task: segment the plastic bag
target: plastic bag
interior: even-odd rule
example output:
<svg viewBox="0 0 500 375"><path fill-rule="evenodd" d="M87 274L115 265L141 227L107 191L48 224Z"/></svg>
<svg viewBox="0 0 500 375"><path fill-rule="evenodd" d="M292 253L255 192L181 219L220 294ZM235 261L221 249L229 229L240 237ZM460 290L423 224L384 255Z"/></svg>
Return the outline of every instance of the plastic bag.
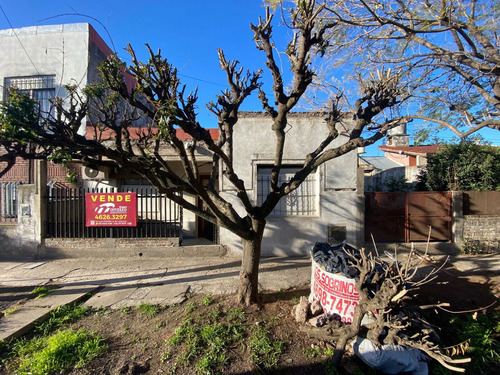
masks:
<svg viewBox="0 0 500 375"><path fill-rule="evenodd" d="M402 346L392 345L383 345L379 348L373 344L370 340L361 337L357 337L352 346L356 355L368 365L387 374L398 374L403 372L407 372L416 375L428 375L427 361L428 357L419 350L414 348L407 348Z"/></svg>

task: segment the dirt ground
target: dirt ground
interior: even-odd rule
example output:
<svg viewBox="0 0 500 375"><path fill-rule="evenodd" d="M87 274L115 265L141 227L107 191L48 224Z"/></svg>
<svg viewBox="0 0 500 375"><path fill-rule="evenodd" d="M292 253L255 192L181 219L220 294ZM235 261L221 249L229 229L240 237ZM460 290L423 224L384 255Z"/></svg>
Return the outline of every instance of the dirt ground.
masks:
<svg viewBox="0 0 500 375"><path fill-rule="evenodd" d="M171 374L175 360L163 358L166 348L166 342L187 314L201 317L205 316L215 309L226 309L233 305L234 296L218 296L210 306L205 306L202 302L202 296L191 296L187 302L163 309L153 317L149 318L135 308L118 310L94 310L74 324L75 328L83 327L95 331L107 341L110 350L105 354L93 360L83 368L74 370L70 373L75 375L94 374ZM258 305L245 309L244 325L250 326L272 321L271 335L276 339L284 341L284 353L280 358L277 368L272 371L265 371L251 363L249 348L242 345L231 348L230 353L231 360L223 370L222 374L258 374L262 373L283 374L332 374L331 369L324 365L328 358L322 354L326 348L331 348L330 343L309 338L302 332L292 316L292 309L300 296L309 295L309 286L293 290L262 293L262 302ZM442 271L434 282L426 285L417 291L416 302L421 305L446 302L450 303L448 310L458 312L478 310L480 314L486 306L493 306L488 310L499 309L500 283L500 275L474 274L463 274L449 267ZM343 374L375 373L349 352L344 358ZM436 320L430 323L434 323L438 334L446 338L446 325L453 313L434 308ZM14 295L0 294L1 306L3 310L17 302ZM178 367L176 374L194 374L193 368ZM190 303L198 307L193 311L187 312L186 306ZM20 291L19 295L27 295L26 291ZM7 374L5 368L0 374Z"/></svg>

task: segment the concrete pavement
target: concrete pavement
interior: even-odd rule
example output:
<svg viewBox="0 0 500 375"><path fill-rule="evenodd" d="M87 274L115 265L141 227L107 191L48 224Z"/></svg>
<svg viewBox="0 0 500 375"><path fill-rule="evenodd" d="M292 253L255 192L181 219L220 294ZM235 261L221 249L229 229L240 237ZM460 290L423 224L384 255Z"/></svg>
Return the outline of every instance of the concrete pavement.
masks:
<svg viewBox="0 0 500 375"><path fill-rule="evenodd" d="M142 303L169 305L183 302L188 293L232 294L236 292L238 286L240 259L227 257L195 258L173 258L69 259L27 262L0 261L0 295L11 293L21 290L27 293L37 286L47 285L57 287L56 291L46 297L29 301L16 312L0 319L0 340L22 335L38 321L43 320L54 308L86 298L86 306L94 307L119 308L138 305ZM283 290L310 284L311 270L311 261L308 257L300 258L262 258L259 277L259 289L264 290ZM500 274L500 254L475 256L454 255L450 261L458 270L470 272ZM88 298L88 292L93 295Z"/></svg>
<svg viewBox="0 0 500 375"><path fill-rule="evenodd" d="M184 302L188 293L232 294L236 292L238 284L240 260L235 258L213 258L141 259L73 259L27 262L0 261L0 294L13 293L17 290L23 290L27 298L33 288L44 285L58 287L56 291L45 297L22 304L19 310L0 319L0 340L19 336L27 332L38 322L46 318L50 312L60 306L87 298L85 305L95 308L103 307L116 309L145 303L167 305ZM261 263L259 288L263 290L279 290L310 284L311 263L309 258L264 258ZM88 292L93 295L88 298Z"/></svg>

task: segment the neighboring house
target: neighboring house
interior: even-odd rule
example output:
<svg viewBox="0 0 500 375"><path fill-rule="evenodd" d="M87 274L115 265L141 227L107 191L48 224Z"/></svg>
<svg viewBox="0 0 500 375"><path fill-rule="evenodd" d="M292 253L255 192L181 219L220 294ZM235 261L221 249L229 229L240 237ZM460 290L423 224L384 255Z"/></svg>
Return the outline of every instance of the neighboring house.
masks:
<svg viewBox="0 0 500 375"><path fill-rule="evenodd" d="M375 191L382 191L386 190L385 183L390 179L399 179L403 176L405 176L406 168L400 164L384 156L367 156L359 155L359 161L358 159L359 166L364 172L364 191L368 192Z"/></svg>
<svg viewBox="0 0 500 375"><path fill-rule="evenodd" d="M262 255L305 255L317 241L328 241L338 243L344 240L352 244L363 246L363 215L364 199L362 187L358 182L357 165L357 155L354 151L321 165L294 193L283 198L268 218L262 246ZM267 114L259 112L242 112L239 117L239 121L234 130L235 171L244 182L251 199L256 203L261 203L268 192L271 167L274 160L275 136L270 126L271 120ZM302 165L307 154L313 150L325 137L328 131L324 121L324 113L291 113L288 117L289 124L283 159L286 166L282 172L282 178L289 178ZM236 253L241 250L241 240L227 230L221 229L220 242ZM224 197L238 208L243 210L235 196L235 191L223 177L220 188ZM341 135L330 147L334 147L344 141L345 136Z"/></svg>
<svg viewBox="0 0 500 375"><path fill-rule="evenodd" d="M387 145L379 146L379 150L384 151L384 156L366 156L360 155L359 160L359 166L364 170L365 182L365 191L382 191L387 190L387 183L404 179L409 186L413 185L418 181L417 177L421 169L427 165L427 156L437 152L442 146L438 145L422 146L409 146L409 137L406 133L406 127L403 125L393 129L392 128L387 137Z"/></svg>
<svg viewBox="0 0 500 375"><path fill-rule="evenodd" d="M6 100L10 88L15 88L25 93L38 102L41 110L45 112L49 111L51 106L50 99L56 96L64 97L66 93L65 85L75 85L82 88L98 79L97 67L112 51L97 33L92 26L86 23L71 24L28 27L13 29L0 30L0 49L2 53L0 60L0 100ZM35 172L34 161L17 159L15 166L0 180L0 221L10 221L16 218L16 205L17 188L19 184L29 184L35 181ZM68 171L62 166L48 163L48 182L53 186L70 186L66 176ZM77 173L78 183L82 185L79 167ZM81 132L84 133L86 124L82 124Z"/></svg>
<svg viewBox="0 0 500 375"><path fill-rule="evenodd" d="M38 102L42 111L46 112L50 110L50 99L56 96L65 97L67 92L65 85L75 85L81 88L99 79L97 68L105 58L113 53L91 25L86 23L26 27L14 29L0 30L0 49L2 53L0 60L0 83L2 87L0 94L0 100L6 100L9 88L15 88L25 93ZM33 170L33 161L18 160L13 168L1 179L1 183L30 183L34 181ZM53 185L60 185L71 186L66 178L67 170L61 166L49 163L48 168L48 182ZM86 124L82 124L80 132L84 134ZM81 186L82 181L78 170L77 179Z"/></svg>
<svg viewBox="0 0 500 375"><path fill-rule="evenodd" d="M131 191L150 190L156 197L156 190L147 180L136 174L118 174L111 170L95 170L89 167L83 167L82 172L83 184L86 188L99 189L119 189L123 191ZM211 223L206 222L188 210L182 210L182 221L183 235L184 239L188 238L204 238L217 243L217 235L216 230ZM138 207L149 205L146 215L167 219L172 216L175 217L171 219L176 221L180 220L180 212L181 208L175 205L175 212L168 208L173 203L163 202L161 205L159 196L151 201L146 197L139 197ZM201 179L210 177L212 160L212 156L205 151L198 148L196 150L196 156L199 166L199 171ZM183 174L183 164L175 152L167 147L160 149L160 154L169 164L173 171L176 171L179 175ZM187 144L191 141L191 137L180 129L176 129L177 137ZM202 208L202 202L196 196L184 196L190 202ZM219 133L218 129L209 129L212 139L218 139ZM139 129L130 128L130 135L133 139L139 135ZM89 126L87 137L90 137L95 128Z"/></svg>
<svg viewBox="0 0 500 375"><path fill-rule="evenodd" d="M443 147L442 145L414 146L392 146L386 145L384 146L379 146L379 149L385 153L385 157L396 162L397 163L406 167L425 167L427 164L427 159L429 154L433 154Z"/></svg>

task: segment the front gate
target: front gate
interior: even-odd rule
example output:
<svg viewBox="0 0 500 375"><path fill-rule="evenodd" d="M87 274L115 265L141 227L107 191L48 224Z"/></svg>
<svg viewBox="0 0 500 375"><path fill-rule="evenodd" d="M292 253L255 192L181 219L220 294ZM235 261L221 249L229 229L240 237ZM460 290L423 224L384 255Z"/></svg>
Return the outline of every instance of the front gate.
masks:
<svg viewBox="0 0 500 375"><path fill-rule="evenodd" d="M158 193L154 187L145 187L118 189L106 189L65 188L53 187L48 189L47 202L47 230L46 237L51 238L159 238L178 237L182 242L182 207L175 203L164 195ZM85 212L85 193L115 193L118 192L132 192L137 193L137 227L86 227Z"/></svg>
<svg viewBox="0 0 500 375"><path fill-rule="evenodd" d="M416 192L402 193L370 192L365 194L365 241L371 242L372 234L376 242L410 242L427 241L429 233L429 227L431 227L431 241L451 241L452 235L451 227L452 221L452 192Z"/></svg>

